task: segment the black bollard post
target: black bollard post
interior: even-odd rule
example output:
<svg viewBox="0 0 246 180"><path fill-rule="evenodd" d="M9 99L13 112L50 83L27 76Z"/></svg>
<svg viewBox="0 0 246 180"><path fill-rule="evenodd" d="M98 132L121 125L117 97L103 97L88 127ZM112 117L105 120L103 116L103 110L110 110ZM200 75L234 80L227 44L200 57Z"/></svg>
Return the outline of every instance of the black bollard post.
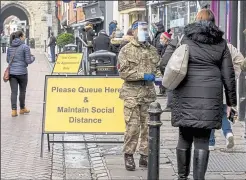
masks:
<svg viewBox="0 0 246 180"><path fill-rule="evenodd" d="M148 121L149 131L149 144L148 163L148 180L159 180L159 165L160 151L159 153L160 147L160 128L162 124L160 118L161 115L163 111L162 112L161 106L158 102L154 102L150 104L148 111L150 118L149 123Z"/></svg>

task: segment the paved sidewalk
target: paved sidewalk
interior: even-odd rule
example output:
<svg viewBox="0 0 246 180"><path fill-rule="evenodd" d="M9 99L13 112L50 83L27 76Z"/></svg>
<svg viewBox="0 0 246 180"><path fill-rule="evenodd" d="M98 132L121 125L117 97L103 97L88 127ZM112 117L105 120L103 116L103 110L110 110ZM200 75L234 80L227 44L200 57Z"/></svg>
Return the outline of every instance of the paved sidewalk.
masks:
<svg viewBox="0 0 246 180"><path fill-rule="evenodd" d="M44 79L46 74L49 74L49 70L48 65L43 54L40 54L33 50L31 51L36 57L36 62L30 65L29 70L29 75L26 99L26 105L31 111L29 115L20 115L17 117L11 118L11 112L10 95L11 93L9 83L4 83L1 79L1 151L1 179L51 179L52 163L52 154L47 153L47 149L46 145L43 159L39 157L40 155L40 141L42 124L41 123L42 117L43 101ZM1 68L2 76L7 65L6 60L6 54L1 54Z"/></svg>

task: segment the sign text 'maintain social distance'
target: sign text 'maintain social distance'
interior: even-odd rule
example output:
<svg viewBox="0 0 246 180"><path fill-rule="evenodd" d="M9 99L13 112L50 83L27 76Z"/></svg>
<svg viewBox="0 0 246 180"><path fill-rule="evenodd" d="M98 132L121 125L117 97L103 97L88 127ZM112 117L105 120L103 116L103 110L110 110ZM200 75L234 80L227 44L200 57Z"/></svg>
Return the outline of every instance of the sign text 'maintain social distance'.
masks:
<svg viewBox="0 0 246 180"><path fill-rule="evenodd" d="M54 85L51 89L51 92L54 93L77 93L75 92L84 93L119 93L120 89L121 88L113 88L109 87L101 88L89 88L83 87L81 86L76 89L77 88L73 88L59 87L54 87Z"/></svg>
<svg viewBox="0 0 246 180"><path fill-rule="evenodd" d="M93 114L114 114L115 112L115 107L108 107L100 108L93 106L88 108L86 107L63 107L59 106L58 108L57 106L57 113L68 113L88 114L92 113ZM79 86L81 87L76 88L72 88L56 87L52 86L54 87L51 87L51 92L56 93L77 93L75 92L84 93L119 93L120 88L113 88L109 87L99 88L90 88ZM69 117L68 119L70 124L71 123L102 123L102 119L100 118L87 118L75 116Z"/></svg>

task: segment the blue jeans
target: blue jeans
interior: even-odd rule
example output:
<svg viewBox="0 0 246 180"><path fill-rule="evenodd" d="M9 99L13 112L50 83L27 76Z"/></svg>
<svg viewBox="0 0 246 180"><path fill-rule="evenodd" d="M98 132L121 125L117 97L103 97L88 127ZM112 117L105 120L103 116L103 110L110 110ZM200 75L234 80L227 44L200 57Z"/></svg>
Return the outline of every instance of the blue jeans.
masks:
<svg viewBox="0 0 246 180"><path fill-rule="evenodd" d="M227 118L227 105L223 105L224 111L223 117L222 120L222 130L225 137L226 137L227 133L232 133L231 123L230 122ZM215 144L215 140L214 133L215 135L215 130L213 129L211 133L209 142L209 146L214 146Z"/></svg>
<svg viewBox="0 0 246 180"><path fill-rule="evenodd" d="M52 46L51 44L50 48L51 58L52 62L55 62L55 46Z"/></svg>

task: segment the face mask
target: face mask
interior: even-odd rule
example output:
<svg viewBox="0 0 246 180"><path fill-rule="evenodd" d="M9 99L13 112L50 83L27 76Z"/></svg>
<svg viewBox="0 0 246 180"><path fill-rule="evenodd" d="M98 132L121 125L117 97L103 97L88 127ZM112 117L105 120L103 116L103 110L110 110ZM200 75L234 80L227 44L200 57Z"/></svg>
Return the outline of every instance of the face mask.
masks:
<svg viewBox="0 0 246 180"><path fill-rule="evenodd" d="M143 42L146 41L146 35L144 31L139 31L138 34L138 40L139 42Z"/></svg>
<svg viewBox="0 0 246 180"><path fill-rule="evenodd" d="M160 44L163 46L166 44L164 42L160 40Z"/></svg>

